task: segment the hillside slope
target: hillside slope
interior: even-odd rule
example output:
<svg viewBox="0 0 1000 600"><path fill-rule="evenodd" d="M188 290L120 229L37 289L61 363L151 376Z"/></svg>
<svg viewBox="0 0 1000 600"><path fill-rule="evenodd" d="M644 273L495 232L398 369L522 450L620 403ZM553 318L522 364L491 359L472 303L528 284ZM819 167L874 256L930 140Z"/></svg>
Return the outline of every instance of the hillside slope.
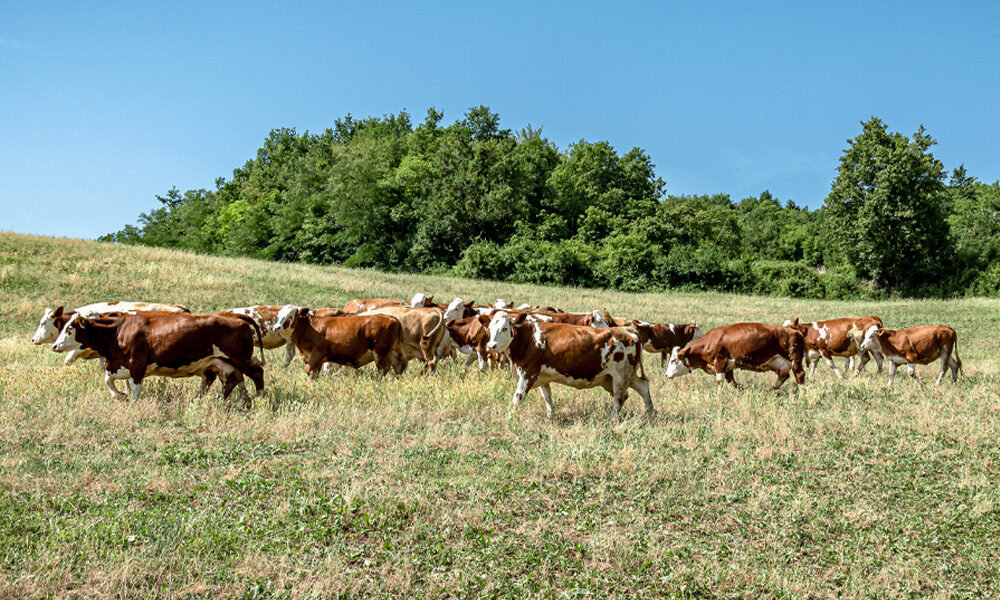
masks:
<svg viewBox="0 0 1000 600"><path fill-rule="evenodd" d="M709 294L635 294L508 284L201 256L188 253L0 233L0 597L172 597L443 596L549 597L572 595L767 597L977 596L1000 588L1000 342L1000 300L822 302ZM902 377L888 390L884 373L838 381L824 364L804 387L768 391L773 375L738 373L741 390L720 387L701 373L668 382L655 358L646 359L657 416L647 421L633 393L622 424L606 423L610 399L604 392L553 387L557 417L547 421L537 393L508 416L513 383L505 372L477 373L449 360L435 376L422 376L415 364L401 377L378 380L369 368L308 381L298 360L285 371L269 353L266 394L247 412L212 395L197 399L194 380L152 380L137 404L110 400L93 362L63 367L60 356L28 342L43 308L115 298L180 302L199 312L259 302L335 307L354 296L410 296L415 292L467 299L549 303L573 310L607 308L614 313L658 321L695 319L705 327L738 321L879 314L890 327L942 322L956 327L966 373L957 386L921 386ZM936 375L937 364L919 369L924 376Z"/></svg>

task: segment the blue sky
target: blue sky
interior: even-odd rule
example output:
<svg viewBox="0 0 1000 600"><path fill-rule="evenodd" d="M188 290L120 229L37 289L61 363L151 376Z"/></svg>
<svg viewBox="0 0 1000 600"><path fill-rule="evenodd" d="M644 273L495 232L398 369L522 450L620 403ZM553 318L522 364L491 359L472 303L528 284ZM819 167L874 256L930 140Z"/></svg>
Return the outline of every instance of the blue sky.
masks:
<svg viewBox="0 0 1000 600"><path fill-rule="evenodd" d="M0 1L0 230L92 238L132 222L169 188L207 188L252 157L271 128L322 131L348 112L358 117L408 110L418 123L430 105L444 111L449 124L471 106L485 104L502 116L502 126L517 130L530 123L562 149L576 140L608 140L622 153L636 145L649 152L670 194L727 193L735 200L769 189L776 197L821 207L847 139L860 132L859 121L877 114L893 129L910 135L922 123L939 143L933 152L949 169L963 162L971 174L989 182L1000 177L1000 43L995 35L999 3L839 2L833 7L782 2L587 3L493 2L233 3L38 3Z"/></svg>

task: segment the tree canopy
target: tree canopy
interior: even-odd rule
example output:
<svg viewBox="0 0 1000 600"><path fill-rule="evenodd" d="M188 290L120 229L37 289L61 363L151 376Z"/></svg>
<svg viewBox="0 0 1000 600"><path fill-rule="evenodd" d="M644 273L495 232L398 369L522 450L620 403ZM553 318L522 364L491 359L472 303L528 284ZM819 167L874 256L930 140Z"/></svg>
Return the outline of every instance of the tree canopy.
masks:
<svg viewBox="0 0 1000 600"><path fill-rule="evenodd" d="M502 127L499 114L478 105L447 126L442 113L431 107L419 125L406 113L357 119L349 114L318 135L286 128L271 130L254 157L209 190L168 190L137 223L104 237L108 240L274 260L340 264L400 271L448 272L471 277L636 290L701 289L828 298L897 295L952 295L962 293L1000 293L1000 194L996 184L984 185L958 166L946 184L944 166L929 152L935 141L921 128L910 137L892 131L877 117L869 119L844 151L824 207L813 211L767 192L735 202L726 194L672 196L656 173L652 158L638 146L622 153L607 142L581 140L561 150L531 124L516 132Z"/></svg>

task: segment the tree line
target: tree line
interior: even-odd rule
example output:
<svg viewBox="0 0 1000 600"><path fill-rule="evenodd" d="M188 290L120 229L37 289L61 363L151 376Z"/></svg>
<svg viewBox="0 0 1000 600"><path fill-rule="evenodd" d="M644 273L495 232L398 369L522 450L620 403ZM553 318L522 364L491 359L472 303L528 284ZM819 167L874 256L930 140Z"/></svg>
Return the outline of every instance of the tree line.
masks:
<svg viewBox="0 0 1000 600"><path fill-rule="evenodd" d="M530 125L517 132L501 128L499 115L480 105L445 127L442 113L431 107L422 123L414 125L408 113L358 119L348 115L319 135L285 128L272 130L253 159L233 171L231 180L217 179L214 190L171 190L157 199L161 205L101 240L274 260L330 263L395 271L446 273L475 278L644 291L664 289L707 290L817 298L912 296L1000 295L1000 186L980 182L960 165L949 173L930 151L935 142L922 128L910 136L891 131L878 117L869 119L843 152L824 206L814 211L763 193L734 202L727 194L669 196L648 154L639 147L620 155L609 143L580 141L562 151Z"/></svg>

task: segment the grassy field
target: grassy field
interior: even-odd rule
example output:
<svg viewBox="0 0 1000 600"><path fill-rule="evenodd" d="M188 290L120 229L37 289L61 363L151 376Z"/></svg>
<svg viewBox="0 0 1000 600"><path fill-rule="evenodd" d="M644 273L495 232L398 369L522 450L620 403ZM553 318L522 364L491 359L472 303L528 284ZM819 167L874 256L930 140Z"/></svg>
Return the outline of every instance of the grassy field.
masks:
<svg viewBox="0 0 1000 600"><path fill-rule="evenodd" d="M0 234L0 598L627 597L799 598L996 597L1000 590L1000 300L828 302L706 294L625 294L239 260L70 240ZM648 421L633 391L621 424L608 424L609 395L553 385L556 417L548 421L537 391L509 418L513 381L505 372L477 373L448 360L434 377L422 376L416 362L402 377L377 380L371 367L308 381L298 359L285 371L278 366L281 350L268 353L267 393L247 412L214 396L195 398L198 381L150 379L138 403L110 400L94 361L63 367L60 356L28 342L43 308L111 299L180 302L198 312L256 303L337 306L357 296L409 297L418 290L449 298L554 304L571 310L608 308L612 313L656 321L697 320L704 328L745 320L768 322L877 314L892 328L937 322L955 327L965 371L957 386L922 386L901 376L890 390L884 374L838 381L824 364L804 387L768 391L774 375L738 373L743 389L719 387L702 372L668 382L656 358L646 357L657 415ZM937 375L936 363L920 374Z"/></svg>

